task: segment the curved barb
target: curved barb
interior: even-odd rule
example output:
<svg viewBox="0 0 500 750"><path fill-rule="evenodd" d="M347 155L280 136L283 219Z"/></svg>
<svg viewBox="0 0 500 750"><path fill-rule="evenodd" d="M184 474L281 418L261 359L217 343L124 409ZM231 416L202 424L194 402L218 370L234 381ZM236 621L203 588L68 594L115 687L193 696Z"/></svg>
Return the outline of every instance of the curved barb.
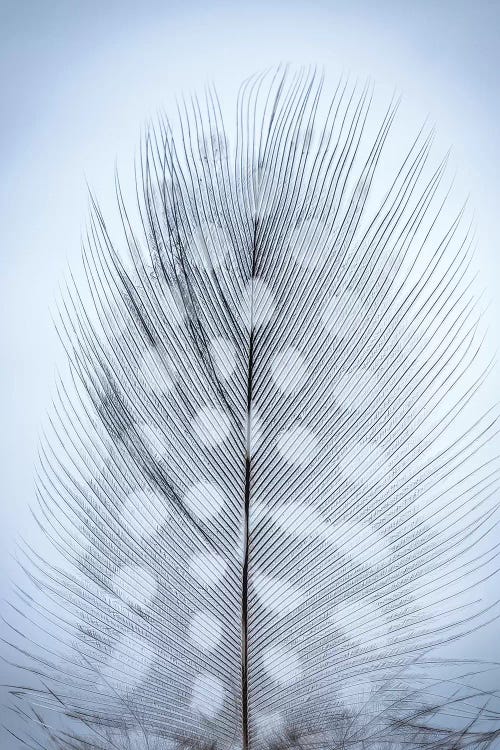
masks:
<svg viewBox="0 0 500 750"><path fill-rule="evenodd" d="M316 72L277 69L252 77L240 87L234 133L213 89L178 104L178 116L146 130L135 167L135 205L117 176L115 192L124 238L112 238L94 197L80 272L70 276L56 322L70 367L60 381L39 454L36 517L54 548L48 560L26 543L22 565L28 581L14 612L31 625L29 638L14 628L12 642L19 666L30 674L29 685L16 691L28 746L73 749L357 747L483 748L495 742L499 730L494 698L481 685L485 670L446 659L446 646L499 616L497 603L484 598L483 585L498 570L498 408L479 410L477 399L492 365L485 347L481 308L472 273L472 232L460 211L450 214L444 162L432 166L432 132L424 127L409 143L394 174L383 168L399 104L395 98L375 123L373 88L340 81L330 98Z"/></svg>

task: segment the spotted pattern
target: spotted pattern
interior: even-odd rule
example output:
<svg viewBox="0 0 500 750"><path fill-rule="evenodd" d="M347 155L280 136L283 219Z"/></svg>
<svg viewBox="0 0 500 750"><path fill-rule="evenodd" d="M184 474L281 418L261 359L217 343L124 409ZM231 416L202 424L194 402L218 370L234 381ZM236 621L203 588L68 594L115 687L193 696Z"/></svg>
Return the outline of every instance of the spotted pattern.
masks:
<svg viewBox="0 0 500 750"><path fill-rule="evenodd" d="M167 367L156 348L149 346L143 352L139 364L139 371L142 378L149 388L160 396L166 394L172 390L174 383L172 373Z"/></svg>
<svg viewBox="0 0 500 750"><path fill-rule="evenodd" d="M296 652L281 645L273 645L265 650L263 657L263 663L265 671L272 680L282 686L289 686L296 682L301 677L301 667L300 660Z"/></svg>
<svg viewBox="0 0 500 750"><path fill-rule="evenodd" d="M154 660L155 654L147 639L133 633L128 633L121 636L114 645L110 654L104 662L100 670L100 677L103 688L106 692L110 688L119 695L123 696L140 684L147 674Z"/></svg>
<svg viewBox="0 0 500 750"><path fill-rule="evenodd" d="M245 325L248 329L262 327L270 321L274 313L276 305L273 294L266 282L257 277L253 277L246 285L242 297L242 308Z"/></svg>
<svg viewBox="0 0 500 750"><path fill-rule="evenodd" d="M219 644L222 636L222 625L219 619L214 615L206 611L198 611L193 617L189 626L189 636L192 642L202 651L206 653L213 652Z"/></svg>
<svg viewBox="0 0 500 750"><path fill-rule="evenodd" d="M216 517L221 511L224 505L225 500L223 494L217 486L210 482L201 480L190 487L185 496L184 500L189 510L202 521L207 522Z"/></svg>
<svg viewBox="0 0 500 750"><path fill-rule="evenodd" d="M220 377L225 381L229 380L236 368L236 349L233 343L228 339L224 337L216 337L211 340L210 345L210 354L216 370Z"/></svg>
<svg viewBox="0 0 500 750"><path fill-rule="evenodd" d="M199 553L192 558L189 565L191 575L198 581L208 586L215 586L221 582L225 575L227 568L227 564L223 558L217 555L206 553Z"/></svg>
<svg viewBox="0 0 500 750"><path fill-rule="evenodd" d="M111 588L120 599L130 605L144 607L153 600L157 590L157 581L155 576L150 572L138 565L128 564L118 570L111 580Z"/></svg>
<svg viewBox="0 0 500 750"><path fill-rule="evenodd" d="M317 217L303 220L300 224L293 232L290 241L290 246L292 254L297 263L306 268L314 269L323 265L328 256L331 252L331 248L325 242L325 223Z"/></svg>
<svg viewBox="0 0 500 750"><path fill-rule="evenodd" d="M230 421L226 414L220 409L214 407L206 406L198 411L195 419L193 425L194 432L205 446L209 447L213 447L221 445L228 439L230 432Z"/></svg>
<svg viewBox="0 0 500 750"><path fill-rule="evenodd" d="M287 582L258 572L254 577L254 585L257 596L262 605L271 610L274 614L279 615L288 614L301 605L305 599L305 593L301 591L298 587Z"/></svg>
<svg viewBox="0 0 500 750"><path fill-rule="evenodd" d="M208 719L215 718L220 712L223 706L225 695L225 690L223 685L219 678L214 675L207 673L203 673L196 676L192 689L191 700L191 708L196 712Z"/></svg>
<svg viewBox="0 0 500 750"><path fill-rule="evenodd" d="M313 432L307 428L301 425L297 425L281 433L278 439L278 451L282 458L290 465L302 468L306 466L316 457L318 449L318 442Z"/></svg>
<svg viewBox="0 0 500 750"><path fill-rule="evenodd" d="M193 237L190 250L190 260L197 269L207 272L219 269L224 263L229 251L229 247L224 233L221 228L212 222L203 222L193 233Z"/></svg>
<svg viewBox="0 0 500 750"><path fill-rule="evenodd" d="M284 395L289 395L300 389L305 383L308 374L305 359L296 347L288 347L273 358L271 365L271 370L273 381Z"/></svg>

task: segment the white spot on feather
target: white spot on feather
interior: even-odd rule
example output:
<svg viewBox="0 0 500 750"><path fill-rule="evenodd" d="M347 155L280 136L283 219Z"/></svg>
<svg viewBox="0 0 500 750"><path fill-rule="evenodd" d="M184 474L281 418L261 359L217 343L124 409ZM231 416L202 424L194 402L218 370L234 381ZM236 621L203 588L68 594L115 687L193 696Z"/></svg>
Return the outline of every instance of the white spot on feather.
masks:
<svg viewBox="0 0 500 750"><path fill-rule="evenodd" d="M221 711L224 701L225 691L222 682L214 675L207 673L203 673L196 676L193 686L191 701L191 708L207 718L213 718Z"/></svg>
<svg viewBox="0 0 500 750"><path fill-rule="evenodd" d="M264 739L281 734L284 728L284 720L282 715L278 712L271 713L261 713L257 714L255 721L257 733L260 739Z"/></svg>
<svg viewBox="0 0 500 750"><path fill-rule="evenodd" d="M190 259L198 269L208 271L219 268L224 262L229 250L229 244L225 232L213 222L203 222L194 232L191 247Z"/></svg>
<svg viewBox="0 0 500 750"><path fill-rule="evenodd" d="M214 407L207 406L200 409L197 414L193 424L194 431L201 441L208 447L214 447L221 444L229 437L230 431L230 421L226 414L221 410Z"/></svg>
<svg viewBox="0 0 500 750"><path fill-rule="evenodd" d="M134 605L144 607L153 600L157 590L157 582L155 576L150 572L144 569L140 565L128 564L118 570L116 574L112 577L110 584L112 589L122 600L130 605Z"/></svg>
<svg viewBox="0 0 500 750"><path fill-rule="evenodd" d="M301 672L300 660L296 652L283 646L276 645L267 648L263 655L263 661L264 667L269 676L276 682L283 686L291 685L300 678Z"/></svg>
<svg viewBox="0 0 500 750"><path fill-rule="evenodd" d="M192 485L187 492L184 499L187 506L198 518L205 522L214 518L221 510L224 504L224 498L218 487L207 481L201 480Z"/></svg>
<svg viewBox="0 0 500 750"><path fill-rule="evenodd" d="M211 340L210 347L210 353L215 367L220 376L224 380L228 380L236 369L236 350L234 345L229 339L222 337L218 337Z"/></svg>
<svg viewBox="0 0 500 750"><path fill-rule="evenodd" d="M388 634L388 623L379 604L374 599L366 598L356 598L335 607L335 612L331 619L335 626L344 632L345 636L359 645L369 643L375 646L383 644L378 641L386 641Z"/></svg>
<svg viewBox="0 0 500 750"><path fill-rule="evenodd" d="M189 626L189 636L193 643L204 652L208 653L214 650L219 643L222 635L222 626L219 620L213 615L205 611L201 611L194 614Z"/></svg>
<svg viewBox="0 0 500 750"><path fill-rule="evenodd" d="M323 324L328 331L334 335L339 337L347 334L355 336L362 319L360 306L355 301L353 297L333 295L328 302L323 310L322 317Z"/></svg>
<svg viewBox="0 0 500 750"><path fill-rule="evenodd" d="M387 462L384 459L384 451L373 443L369 441L362 443L352 438L341 452L338 458L339 462L339 468L342 474L351 481L356 481L365 483L368 488L381 479L388 468Z"/></svg>
<svg viewBox="0 0 500 750"><path fill-rule="evenodd" d="M373 409L373 403L378 393L377 381L368 368L358 368L352 372L347 372L335 380L333 394L336 401L345 408L367 410Z"/></svg>
<svg viewBox="0 0 500 750"><path fill-rule="evenodd" d="M253 455L262 437L262 421L258 413L255 408L251 406L250 412L247 416L247 422L246 427L247 431L246 440L247 441L250 455Z"/></svg>
<svg viewBox="0 0 500 750"><path fill-rule="evenodd" d="M104 690L112 691L121 695L125 695L139 685L145 677L154 659L154 653L149 643L142 637L136 634L130 633L121 637L114 646L112 653L105 662L100 671Z"/></svg>
<svg viewBox="0 0 500 750"><path fill-rule="evenodd" d="M266 282L256 277L251 279L246 285L242 297L242 309L244 312L244 320L248 328L261 326L269 322L275 311L275 304L274 297Z"/></svg>
<svg viewBox="0 0 500 750"><path fill-rule="evenodd" d="M365 674L359 674L348 677L343 683L341 687L337 689L336 693L338 698L343 701L346 707L350 707L354 705L369 705L373 693L377 685L375 679L371 680L369 676Z"/></svg>
<svg viewBox="0 0 500 750"><path fill-rule="evenodd" d="M273 358L271 365L271 371L273 380L282 393L289 395L298 390L303 386L307 378L307 370L304 357L301 354L295 347L288 347Z"/></svg>
<svg viewBox="0 0 500 750"><path fill-rule="evenodd" d="M209 586L217 585L223 578L227 569L227 564L220 556L206 553L200 553L192 558L189 568L192 575L198 581Z"/></svg>
<svg viewBox="0 0 500 750"><path fill-rule="evenodd" d="M299 226L294 229L291 236L290 245L292 254L296 261L302 266L312 269L324 264L328 256L328 247L325 243L325 222L317 218L313 218L302 220Z"/></svg>
<svg viewBox="0 0 500 750"><path fill-rule="evenodd" d="M264 574L259 573L254 577L254 582L256 594L260 602L267 608L271 610L276 614L288 614L301 605L305 599L305 595L295 586L289 583Z"/></svg>
<svg viewBox="0 0 500 750"><path fill-rule="evenodd" d="M294 466L301 467L305 467L317 456L318 442L312 431L305 427L297 425L283 432L278 439L278 450L282 458L288 463Z"/></svg>
<svg viewBox="0 0 500 750"><path fill-rule="evenodd" d="M176 295L162 285L157 288L157 293L159 296L159 302L162 308L165 318L171 326L181 327L185 320L185 309L181 294L176 289L175 294Z"/></svg>
<svg viewBox="0 0 500 750"><path fill-rule="evenodd" d="M376 562L388 561L390 554L390 544L383 534L367 521L347 520L330 521L324 517L316 509L298 502L290 502L283 508L274 509L270 511L260 510L261 515L269 515L277 525L289 535L302 539L314 537L333 546L343 554L349 555L354 562L372 566Z"/></svg>
<svg viewBox="0 0 500 750"><path fill-rule="evenodd" d="M141 441L147 446L148 450L156 452L160 454L164 453L167 439L161 427L155 422L140 417L134 424L134 431L131 435L135 440L139 439Z"/></svg>
<svg viewBox="0 0 500 750"><path fill-rule="evenodd" d="M316 509L298 502L288 502L285 508L274 509L271 512L274 522L278 524L282 530L291 535L300 538L306 538L310 536L321 536L326 535L329 529L329 524Z"/></svg>
<svg viewBox="0 0 500 750"><path fill-rule="evenodd" d="M125 500L121 509L119 521L125 528L130 536L138 543L142 542L144 539L155 531L155 519L160 523L165 521L169 516L168 510L162 506L161 501L155 501L155 495L153 490L149 488L145 490L140 490L129 495ZM159 511L157 506L161 506Z"/></svg>
<svg viewBox="0 0 500 750"><path fill-rule="evenodd" d="M169 371L158 350L155 347L149 346L142 352L139 364L139 373L149 389L159 395L168 393L173 387L173 380Z"/></svg>

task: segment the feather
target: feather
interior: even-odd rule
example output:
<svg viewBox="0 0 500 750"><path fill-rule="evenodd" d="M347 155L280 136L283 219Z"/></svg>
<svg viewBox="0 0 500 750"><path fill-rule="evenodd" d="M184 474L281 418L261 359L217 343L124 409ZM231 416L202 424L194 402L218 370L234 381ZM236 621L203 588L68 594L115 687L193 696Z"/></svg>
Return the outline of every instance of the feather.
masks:
<svg viewBox="0 0 500 750"><path fill-rule="evenodd" d="M463 677L463 693L445 690L451 664L438 661L439 648L494 618L497 610L476 593L498 563L496 542L498 463L486 447L497 432L497 412L478 414L476 397L491 367L481 359L480 309L471 285L471 231L463 226L462 212L443 230L442 179L446 160L432 172L428 159L433 134L418 133L380 201L372 195L398 104L392 101L373 136L368 135L372 91L340 82L332 98L325 99L322 76L279 70L249 79L240 89L235 140L227 131L215 93L181 104L176 122L165 119L145 134L136 169L138 209L136 218L116 185L127 254L114 245L95 199L82 258L88 289L71 277L58 325L71 368L60 382L47 436L40 447L37 518L55 548L49 560L30 547L25 570L39 593L25 610L42 630L41 646L19 645L40 685L27 690L35 718L59 748L158 747L242 748L379 743L459 747L491 743L499 730L477 730L471 679ZM63 731L54 724L56 707L72 727Z"/></svg>

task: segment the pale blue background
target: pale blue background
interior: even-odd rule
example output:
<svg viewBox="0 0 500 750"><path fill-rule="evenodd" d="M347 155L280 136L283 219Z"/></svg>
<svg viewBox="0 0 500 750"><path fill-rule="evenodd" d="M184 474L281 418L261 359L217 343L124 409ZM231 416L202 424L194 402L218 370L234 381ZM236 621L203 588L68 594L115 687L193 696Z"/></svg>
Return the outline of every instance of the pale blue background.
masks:
<svg viewBox="0 0 500 750"><path fill-rule="evenodd" d="M17 576L12 556L18 532L36 542L37 535L27 509L33 495L33 467L39 431L53 393L55 365L62 360L50 317L68 262L76 260L87 213L86 179L107 208L113 205L113 171L116 159L126 175L145 119L172 105L175 93L200 89L204 82L214 80L223 96L233 96L244 76L282 61L324 64L332 87L341 71L356 79L374 78L384 98L396 88L405 95L398 132L401 138L414 133L426 115L438 125L437 150L439 156L452 144L451 172L456 171L457 191L462 197L469 193L478 231L477 265L491 298L488 346L493 350L499 341L500 161L499 115L500 53L500 2L310 2L171 2L0 0L0 331L2 362L0 377L1 420L0 597L8 597L9 581ZM498 623L474 638L474 655L500 659ZM496 373L484 395L485 403L497 394L500 378ZM491 583L490 596L499 595L498 584ZM9 680L10 670L3 666L4 682Z"/></svg>

